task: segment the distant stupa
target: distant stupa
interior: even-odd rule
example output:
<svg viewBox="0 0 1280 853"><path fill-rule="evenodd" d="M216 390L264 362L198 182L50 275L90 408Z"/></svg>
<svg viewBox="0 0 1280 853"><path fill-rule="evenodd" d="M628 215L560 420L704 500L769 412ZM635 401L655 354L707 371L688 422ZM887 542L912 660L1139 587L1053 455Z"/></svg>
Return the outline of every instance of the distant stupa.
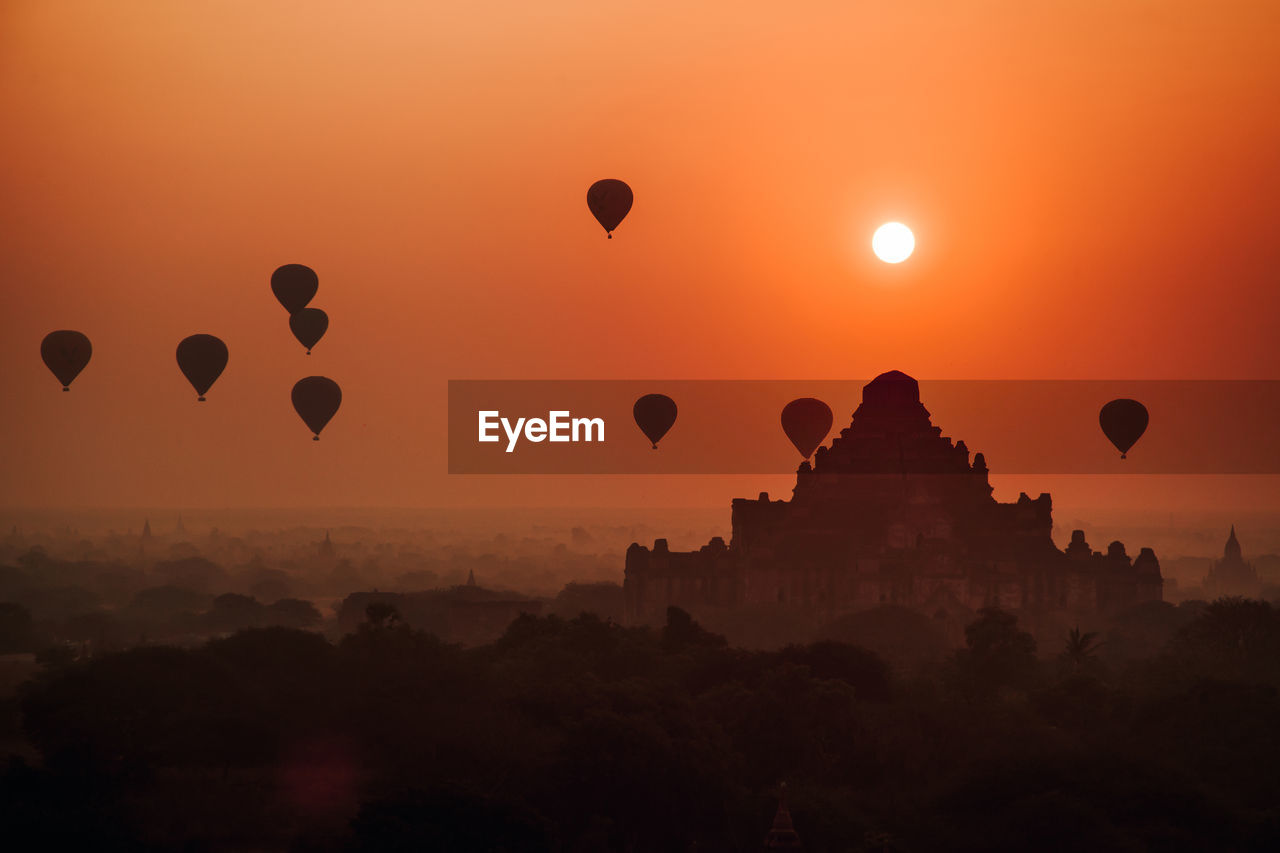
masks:
<svg viewBox="0 0 1280 853"><path fill-rule="evenodd" d="M476 587L477 585L476 580L474 574L474 570L469 570L468 577L466 584L469 587Z"/></svg>
<svg viewBox="0 0 1280 853"><path fill-rule="evenodd" d="M149 518L144 520L144 522L141 537L144 541L150 541L153 537L151 527L149 522Z"/></svg>
<svg viewBox="0 0 1280 853"><path fill-rule="evenodd" d="M335 547L331 540L330 531L326 529L325 537L319 548L319 552L322 556L329 557L334 556L335 552Z"/></svg>
<svg viewBox="0 0 1280 853"><path fill-rule="evenodd" d="M764 850L802 850L802 844L797 832L795 831L787 803L785 782L781 787L778 805L773 824L764 842Z"/></svg>
<svg viewBox="0 0 1280 853"><path fill-rule="evenodd" d="M1254 566L1244 560L1242 550L1233 524L1225 545L1222 559L1212 564L1203 584L1206 592L1210 597L1239 596L1254 598L1259 597L1261 592L1261 584Z"/></svg>

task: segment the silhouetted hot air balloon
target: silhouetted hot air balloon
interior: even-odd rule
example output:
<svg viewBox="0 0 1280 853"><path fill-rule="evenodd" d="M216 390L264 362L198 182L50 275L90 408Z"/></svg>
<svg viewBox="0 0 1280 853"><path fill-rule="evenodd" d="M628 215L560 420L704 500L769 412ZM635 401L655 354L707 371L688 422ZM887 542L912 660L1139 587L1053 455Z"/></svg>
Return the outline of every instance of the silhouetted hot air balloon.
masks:
<svg viewBox="0 0 1280 853"><path fill-rule="evenodd" d="M296 264L286 264L276 269L271 276L271 288L274 295L291 316L304 308L315 295L318 289L318 277L312 269L304 265Z"/></svg>
<svg viewBox="0 0 1280 853"><path fill-rule="evenodd" d="M298 341L306 347L308 356L312 347L316 345L326 332L329 322L327 315L323 310L315 308L304 308L290 316L289 323L291 330Z"/></svg>
<svg viewBox="0 0 1280 853"><path fill-rule="evenodd" d="M342 399L341 390L337 383L327 377L311 376L298 381L292 389L291 397L294 408L307 426L315 434L313 440L318 441L320 433L338 410Z"/></svg>
<svg viewBox="0 0 1280 853"><path fill-rule="evenodd" d="M592 184L587 193L587 201L590 211L605 229L611 240L612 234L631 209L633 202L633 194L631 189L625 182L615 179L603 179Z"/></svg>
<svg viewBox="0 0 1280 853"><path fill-rule="evenodd" d="M69 391L69 385L89 362L92 354L92 345L88 338L81 332L70 330L57 330L46 335L41 344L41 356L43 361L63 386L63 392Z"/></svg>
<svg viewBox="0 0 1280 853"><path fill-rule="evenodd" d="M1149 422L1149 413L1143 404L1131 399L1115 399L1103 406L1100 412L1099 421L1103 432L1121 453L1121 458L1125 460L1127 452L1145 432Z"/></svg>
<svg viewBox="0 0 1280 853"><path fill-rule="evenodd" d="M827 436L833 423L833 415L831 409L823 402L815 398L799 398L787 404L781 412L781 424L787 436L804 458L808 459Z"/></svg>
<svg viewBox="0 0 1280 853"><path fill-rule="evenodd" d="M633 415L637 424L652 444L653 449L657 449L657 443L670 429L676 420L677 406L671 398L662 394L648 394L638 399L633 406Z"/></svg>
<svg viewBox="0 0 1280 853"><path fill-rule="evenodd" d="M198 394L198 401L205 401L204 395L225 369L228 361L228 350L224 342L215 336L204 334L195 334L184 339L179 343L176 353L179 367Z"/></svg>

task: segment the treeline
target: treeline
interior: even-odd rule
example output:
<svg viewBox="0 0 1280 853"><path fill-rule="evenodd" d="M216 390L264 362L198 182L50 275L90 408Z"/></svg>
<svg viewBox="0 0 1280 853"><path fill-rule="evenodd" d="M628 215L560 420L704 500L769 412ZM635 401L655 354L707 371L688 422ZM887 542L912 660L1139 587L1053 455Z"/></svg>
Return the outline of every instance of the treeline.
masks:
<svg viewBox="0 0 1280 853"><path fill-rule="evenodd" d="M966 627L964 647L906 671L857 646L832 640L762 652L735 648L674 607L662 630L623 627L595 616L520 618L493 644L463 650L404 624L393 607L375 601L358 629L335 644L308 630L253 628L190 650L151 645L76 663L51 663L5 707L6 736L31 752L11 758L0 782L0 818L10 849L388 851L745 851L761 849L783 781L797 831L809 851L1280 850L1280 613L1262 601L1223 600L1199 608L1148 655L1107 663L1106 636L1068 631L1058 648L1040 648L1012 614L989 609Z"/></svg>
<svg viewBox="0 0 1280 853"><path fill-rule="evenodd" d="M34 653L39 662L66 662L160 640L188 643L253 627L313 628L322 622L322 615L310 601L285 597L266 605L251 596L234 593L211 596L173 585L141 590L127 606L116 610L92 609L55 619L36 620L26 606L13 602L0 602L0 654Z"/></svg>
<svg viewBox="0 0 1280 853"><path fill-rule="evenodd" d="M419 559L412 563L418 568L391 578L375 559L358 566L348 558L312 559L311 570L300 570L294 561L287 572L256 557L249 563L228 569L204 556L194 555L143 563L103 560L66 560L52 558L37 548L26 551L7 566L0 558L0 655L16 653L47 655L96 655L156 641L187 645L243 628L272 626L314 628L324 621L331 630L337 601L368 589L405 594L429 592L446 599L471 577L487 588L511 598L531 598L496 587L496 579L523 563L520 558L454 553L447 562ZM567 583L547 605L552 610L576 613L586 610L620 620L623 608L621 586L611 583ZM596 557L569 555L561 569L571 571ZM552 577L551 557L538 564L540 573ZM483 639L493 639L506 622L499 621Z"/></svg>

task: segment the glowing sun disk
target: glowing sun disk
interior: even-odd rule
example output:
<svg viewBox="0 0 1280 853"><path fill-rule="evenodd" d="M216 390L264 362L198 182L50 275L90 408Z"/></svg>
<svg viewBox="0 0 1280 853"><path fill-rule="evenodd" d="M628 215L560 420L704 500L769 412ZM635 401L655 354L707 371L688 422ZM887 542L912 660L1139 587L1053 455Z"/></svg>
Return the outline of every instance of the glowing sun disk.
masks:
<svg viewBox="0 0 1280 853"><path fill-rule="evenodd" d="M872 248L875 255L885 263L896 264L906 260L913 253L915 246L915 239L911 230L904 224L897 222L889 222L880 226L875 232L872 239Z"/></svg>

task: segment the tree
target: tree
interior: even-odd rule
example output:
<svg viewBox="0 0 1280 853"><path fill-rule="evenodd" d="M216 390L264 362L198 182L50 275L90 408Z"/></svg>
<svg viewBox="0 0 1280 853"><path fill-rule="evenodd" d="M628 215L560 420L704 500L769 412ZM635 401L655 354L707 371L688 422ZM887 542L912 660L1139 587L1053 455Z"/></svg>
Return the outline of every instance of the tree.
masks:
<svg viewBox="0 0 1280 853"><path fill-rule="evenodd" d="M686 611L676 606L669 606L667 610L667 622L663 630L662 639L664 650L671 652L677 652L696 647L707 648L719 648L727 645L724 636L707 631Z"/></svg>
<svg viewBox="0 0 1280 853"><path fill-rule="evenodd" d="M1071 672L1078 673L1096 661L1096 652L1102 644L1095 641L1099 635L1095 632L1081 632L1078 626L1070 629L1065 647L1061 657L1065 664L1069 667Z"/></svg>
<svg viewBox="0 0 1280 853"><path fill-rule="evenodd" d="M923 665L940 661L952 650L939 620L912 609L896 605L882 605L875 608L843 616L823 627L822 637L858 646L872 651L893 665L906 669L916 669Z"/></svg>
<svg viewBox="0 0 1280 853"><path fill-rule="evenodd" d="M367 627L371 630L380 630L392 627L401 622L401 617L397 607L389 603L380 601L375 601L368 604L365 610Z"/></svg>
<svg viewBox="0 0 1280 853"><path fill-rule="evenodd" d="M134 769L163 766L198 765L224 767L230 764L257 764L270 758L273 740L261 707L224 662L202 652L162 647L142 647L72 666L37 684L22 698L23 730L48 760L58 755L91 756L96 762Z"/></svg>
<svg viewBox="0 0 1280 853"><path fill-rule="evenodd" d="M320 623L322 619L320 612L310 601L292 598L283 598L266 607L266 622L292 628L310 628Z"/></svg>
<svg viewBox="0 0 1280 853"><path fill-rule="evenodd" d="M226 593L214 599L213 606L208 615L210 627L214 630L232 631L259 626L264 620L266 608L254 598L236 593Z"/></svg>
<svg viewBox="0 0 1280 853"><path fill-rule="evenodd" d="M888 666L873 652L850 644L828 641L823 641L803 646L790 646L777 653L778 661L807 667L814 678L839 680L853 686L859 699L878 701L889 699L891 687L891 678Z"/></svg>
<svg viewBox="0 0 1280 853"><path fill-rule="evenodd" d="M1167 648L1167 662L1172 664L1175 672L1183 679L1210 678L1231 679L1280 685L1280 612L1267 602L1240 598L1223 598L1210 603L1195 619L1177 632Z"/></svg>
<svg viewBox="0 0 1280 853"><path fill-rule="evenodd" d="M1035 641L1030 633L1018 630L1017 617L998 608L981 609L979 618L965 627L967 648L957 651L951 660L950 673L953 685L970 698L990 698L1003 688L1026 689L1035 680L1038 670Z"/></svg>

